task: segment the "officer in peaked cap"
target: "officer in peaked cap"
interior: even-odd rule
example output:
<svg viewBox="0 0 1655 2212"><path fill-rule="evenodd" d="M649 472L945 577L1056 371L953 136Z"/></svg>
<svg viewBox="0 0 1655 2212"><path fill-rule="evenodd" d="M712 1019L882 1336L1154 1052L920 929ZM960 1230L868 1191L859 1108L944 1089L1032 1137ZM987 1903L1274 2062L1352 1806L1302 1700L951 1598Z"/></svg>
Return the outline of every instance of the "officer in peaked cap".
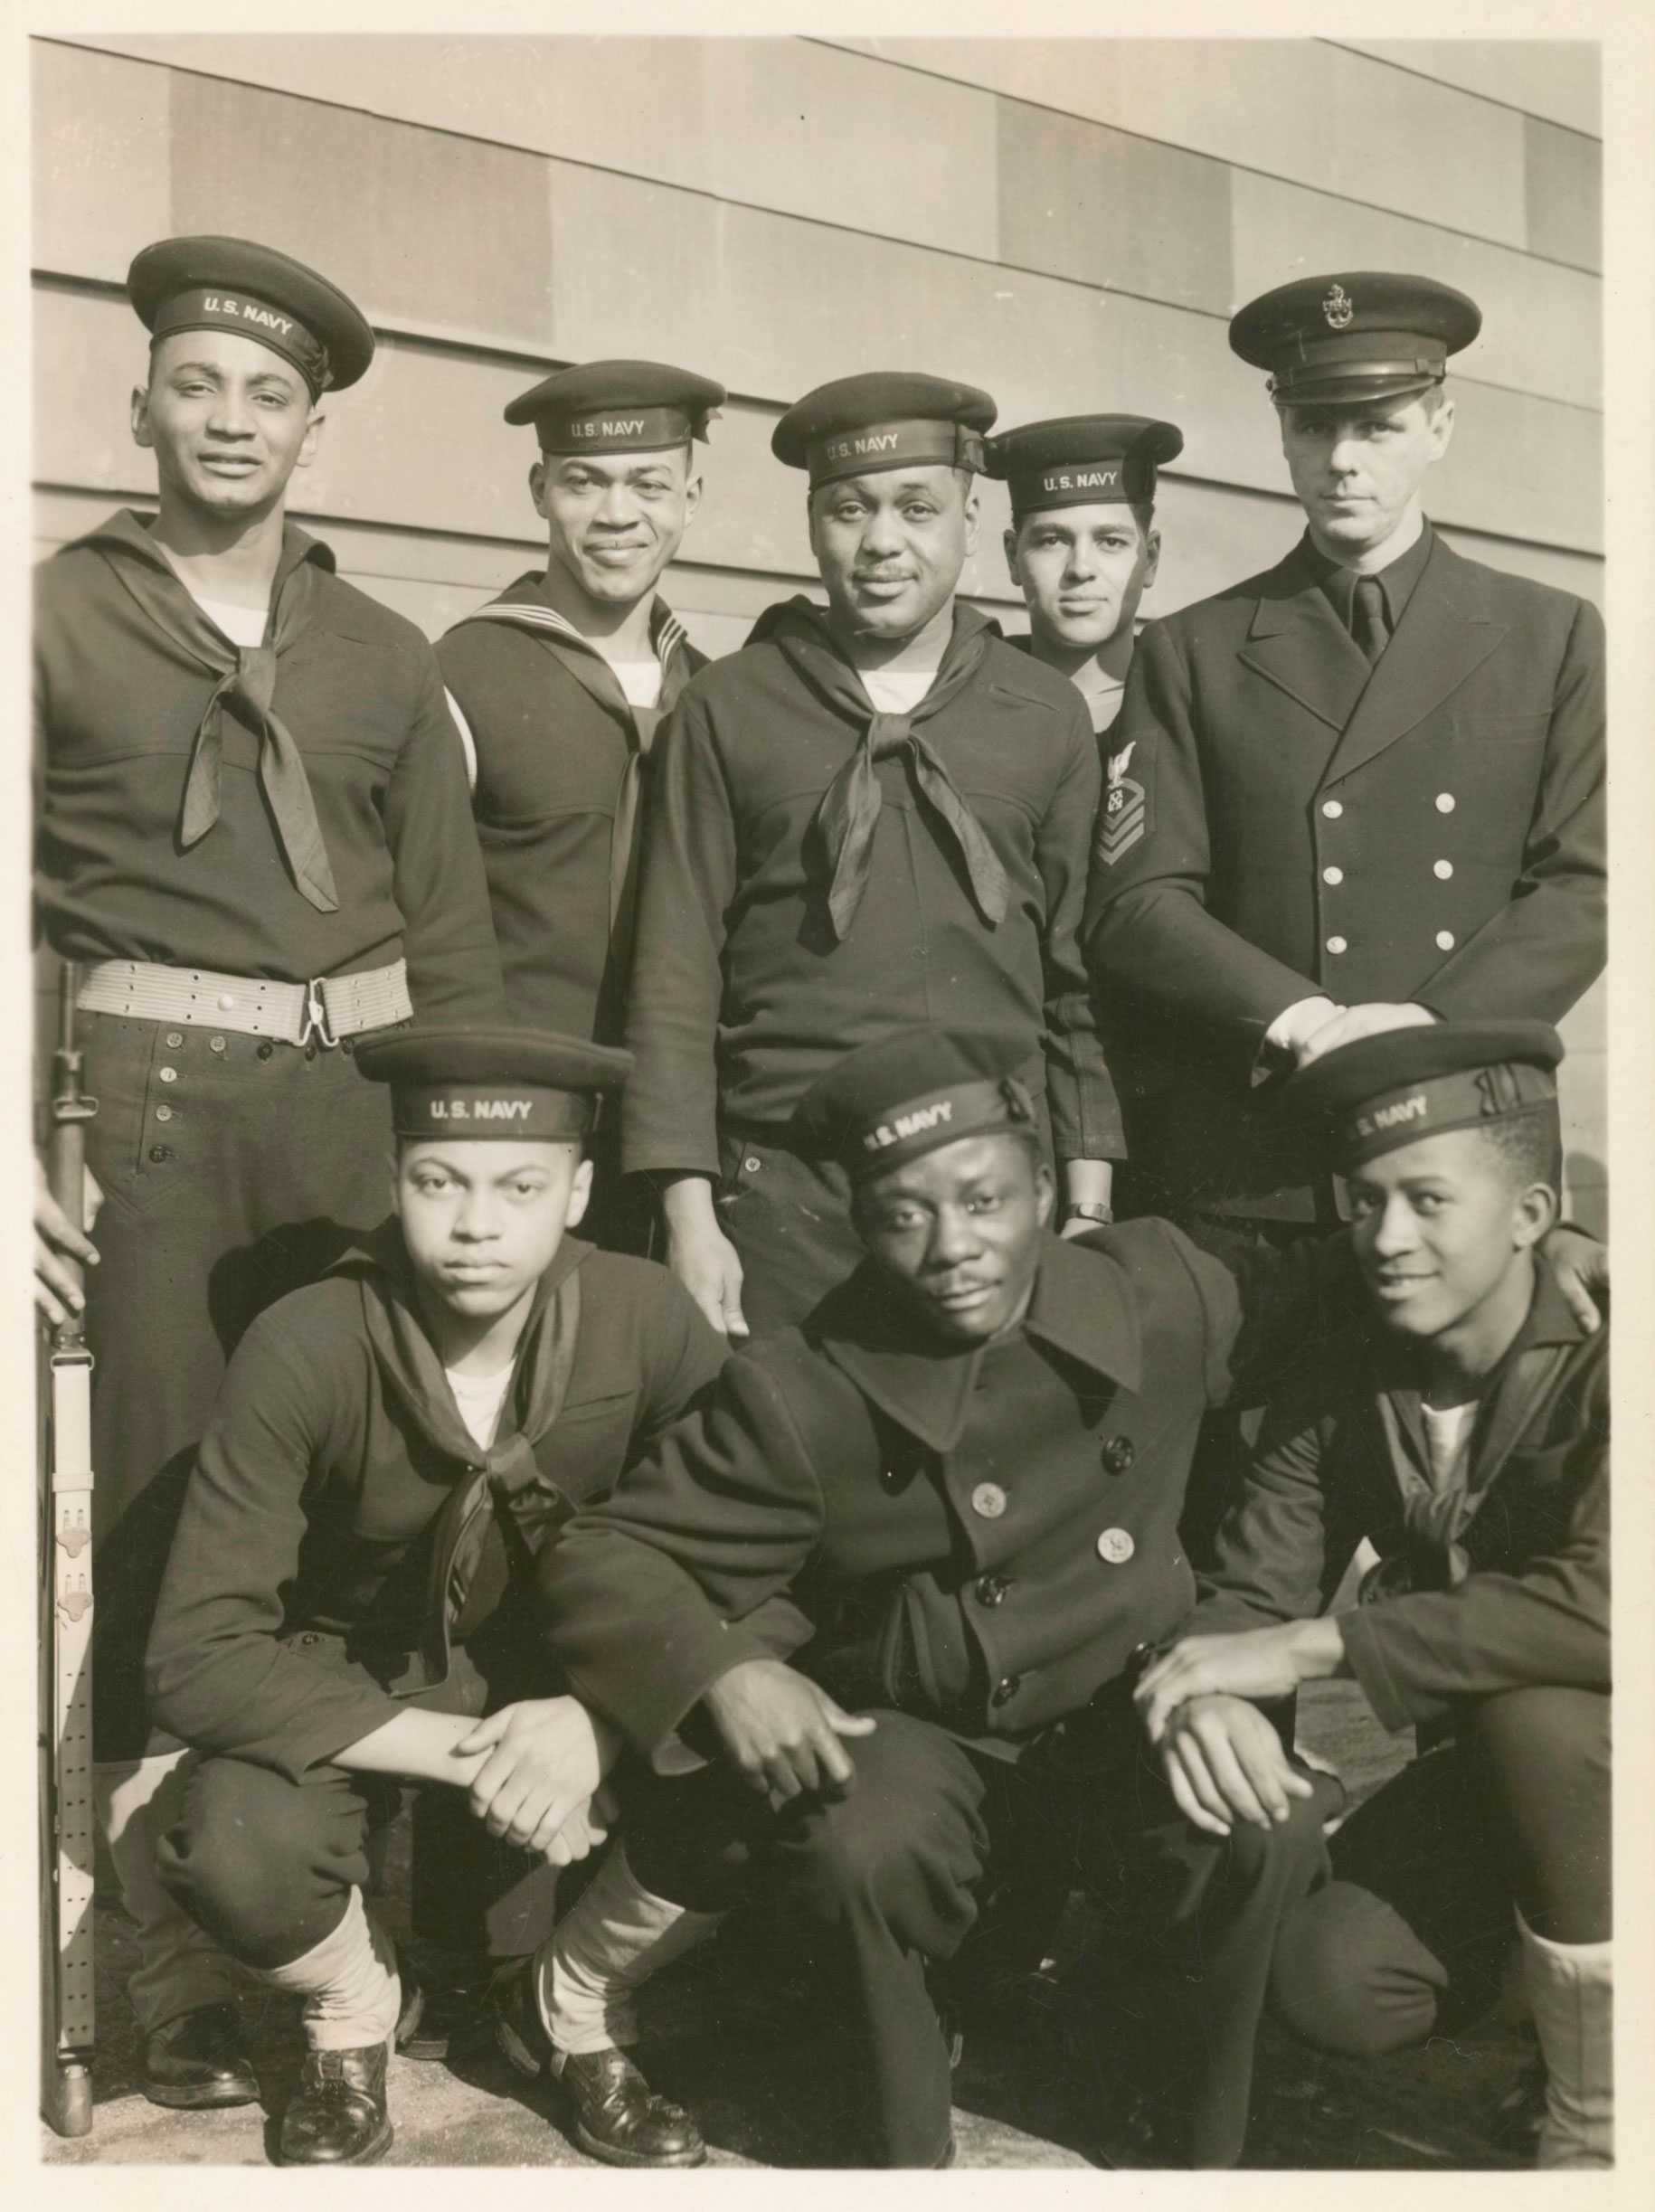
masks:
<svg viewBox="0 0 1655 2212"><path fill-rule="evenodd" d="M1282 1095L1349 1185L1364 1310L1330 1334L1272 1402L1264 1435L1177 1644L1146 1671L1137 1695L1179 1801L1216 1863L1225 1830L1264 1817L1281 1905L1270 1975L1272 1999L1292 2028L1318 2047L1367 2058L1456 2030L1493 2001L1516 1939L1548 2079L1537 2160L1543 2166L1606 2166L1612 2158L1608 1336L1586 1332L1534 1252L1556 1207L1558 1035L1548 1024L1515 1018L1447 1022L1376 1035L1332 1048L1289 1079ZM1421 1753L1324 1843L1310 1794L1260 1705L1331 1675L1353 1676L1387 1730L1415 1729ZM1378 1553L1355 1604L1324 1613L1361 1538ZM1220 2042L1239 2025L1215 2008L1207 2029Z"/></svg>
<svg viewBox="0 0 1655 2212"><path fill-rule="evenodd" d="M775 425L772 450L808 477L807 519L828 605L798 596L761 616L744 650L695 680L664 736L644 865L627 1036L638 1065L623 1109L623 1164L664 1180L669 1261L719 1326L740 1336L797 1319L858 1260L843 1167L799 1148L791 1116L813 1080L848 1051L934 1019L984 1031L1011 1049L1050 1122L1073 1226L1102 1209L1120 1125L1074 938L1100 779L1093 742L1073 687L1017 652L954 595L978 526L974 479L996 409L988 393L949 378L883 371L836 380L805 394Z"/></svg>
<svg viewBox="0 0 1655 2212"><path fill-rule="evenodd" d="M333 554L286 519L290 483L317 450L326 397L360 381L374 352L371 327L339 288L293 258L253 241L213 236L164 239L133 259L128 292L150 338L148 372L131 394L132 434L156 458L158 512L114 514L41 567L34 626L39 901L47 942L79 965L80 1033L99 1116L88 1127L88 1163L103 1194L86 1317L98 1366L93 1402L98 1589L95 1718L101 1814L137 1935L133 2000L145 2037L143 2087L169 2105L246 2103L259 2093L238 2041L230 1965L172 1907L155 1882L147 1810L169 1761L147 1758L141 1655L177 1500L233 1341L262 1303L308 1275L383 1203L384 1101L352 1071L356 1039L413 1016L487 1020L500 1014L499 967L458 744L430 646L413 625L336 577ZM89 1253L87 1239L43 1197L38 1204L37 1270L43 1305L61 1301L56 1252Z"/></svg>
<svg viewBox="0 0 1655 2212"><path fill-rule="evenodd" d="M182 1808L161 1845L161 1876L178 1903L260 1980L305 1999L306 2064L277 2147L283 2164L367 2164L390 2147L386 2049L431 1986L411 1987L364 1899L367 1802L390 1777L423 1785L416 1827L415 1934L449 1953L487 1954L495 2029L508 2056L532 2074L555 2070L583 2148L621 2165L695 2166L705 2152L690 2116L653 2094L629 2056L625 2007L581 2003L552 1938L553 1868L601 1843L610 1815L591 1802L619 1740L569 1695L528 1609L533 1585L572 1508L610 1489L629 1459L687 1409L723 1364L723 1346L665 1269L576 1239L592 1177L583 1149L629 1067L625 1054L537 1030L423 1026L364 1045L360 1072L389 1091L394 1215L318 1281L279 1301L246 1333L208 1424L175 1539L147 1659L160 1723L200 1755ZM568 1936L582 1972L605 1971L630 1989L699 1931L674 1912L670 1930L619 1857L601 1873Z"/></svg>
<svg viewBox="0 0 1655 2212"><path fill-rule="evenodd" d="M1239 358L1269 372L1271 394L1279 407L1408 398L1442 383L1448 356L1469 346L1481 331L1481 312L1473 300L1453 288L1424 279L1385 272L1348 272L1342 277L1303 279L1271 290L1244 307L1232 319L1229 342Z"/></svg>
<svg viewBox="0 0 1655 2212"><path fill-rule="evenodd" d="M1423 509L1424 480L1449 447L1456 405L1443 389L1448 361L1478 336L1480 310L1459 290L1418 275L1343 269L1272 288L1234 317L1232 347L1267 377L1306 534L1280 563L1155 625L1140 646L1118 729L1131 801L1101 829L1087 946L1100 983L1134 995L1143 1045L1172 1057L1181 1074L1133 1161L1147 1176L1141 1204L1267 1220L1281 1231L1332 1215L1332 1185L1314 1172L1299 1131L1271 1111L1269 1079L1356 1037L1442 1018L1562 1017L1600 972L1604 958L1604 650L1599 614L1571 593L1465 559L1437 536Z"/></svg>
<svg viewBox="0 0 1655 2212"><path fill-rule="evenodd" d="M1177 1523L1202 1413L1256 1359L1304 1341L1300 1290L1335 1298L1342 1254L1308 1248L1235 1274L1167 1224L1144 1219L1066 1241L1054 1234L1054 1187L1022 1045L1003 1036L917 1026L853 1052L816 1078L797 1106L795 1139L841 1173L864 1261L804 1321L733 1357L708 1401L566 1529L541 1582L549 1639L639 1754L667 1774L676 1728L722 1755L696 1778L664 1781L628 1810L628 1862L653 1898L706 1914L740 1894L724 1845L742 1838L752 1882L776 1885L858 2034L866 2137L846 2151L885 2166L941 2165L951 2156L950 2069L924 1970L950 1958L971 1923L984 1872L1008 1867L1020 1819L1047 1839L1096 1817L1137 1854L1146 1914L1162 1898L1195 1994L1181 2018L1187 2055L1220 2084L1219 2121L1195 2150L1206 2163L1234 2159L1252 2056L1245 2037L1216 2050L1198 2030L1202 2007L1260 2002L1274 1924L1274 1898L1248 1883L1257 1831L1238 1836L1234 1883L1215 1884L1174 1803L1136 1760L1128 1679L1136 1651L1175 1629L1195 1594ZM792 1668L753 1627L753 1606L804 1585L817 1632ZM1215 1946L1201 1933L1218 1888L1250 1899ZM1056 1865L1046 1859L1018 1870L1066 1895L1072 1860ZM653 1630L645 1650L627 1624L642 1577Z"/></svg>
<svg viewBox="0 0 1655 2212"><path fill-rule="evenodd" d="M648 361L601 360L553 373L506 405L506 422L534 428L540 450L529 472L529 492L548 534L545 567L526 573L448 632L436 648L466 746L509 1006L518 1019L612 1043L620 1037L636 900L639 837L656 733L691 675L706 664L657 590L699 503L703 483L695 453L726 396L723 385L686 370ZM612 1150L603 1152L591 1232L601 1241L644 1250L653 1207L648 1192L621 1191Z"/></svg>
<svg viewBox="0 0 1655 2212"><path fill-rule="evenodd" d="M1161 541L1152 520L1158 467L1182 452L1182 433L1171 423L1132 415L1092 414L1045 420L998 433L987 442L986 471L1009 486L1013 521L1004 538L1007 567L1030 609L1029 652L1077 684L1099 736L1113 725L1132 655L1139 603L1155 578Z"/></svg>

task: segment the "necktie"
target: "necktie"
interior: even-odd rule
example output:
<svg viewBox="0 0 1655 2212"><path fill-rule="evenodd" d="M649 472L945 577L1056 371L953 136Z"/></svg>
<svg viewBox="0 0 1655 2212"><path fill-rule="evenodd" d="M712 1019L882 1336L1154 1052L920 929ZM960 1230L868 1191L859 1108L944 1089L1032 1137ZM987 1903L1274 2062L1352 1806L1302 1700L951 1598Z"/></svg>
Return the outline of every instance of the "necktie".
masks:
<svg viewBox="0 0 1655 2212"><path fill-rule="evenodd" d="M127 559L114 564L123 584L140 607L177 648L218 676L196 733L184 782L178 828L179 845L187 851L213 829L222 811L222 714L229 706L260 738L258 774L287 864L302 897L322 912L337 911L337 892L302 755L289 731L271 709L279 660L307 628L316 578L312 562L299 559L288 573L277 597L270 644L238 648L221 634L168 571Z"/></svg>
<svg viewBox="0 0 1655 2212"><path fill-rule="evenodd" d="M433 1620L440 1603L442 1635L451 1641L461 1641L496 1609L511 1579L511 1539L522 1532L515 1547L524 1559L574 1511L572 1502L551 1487L541 1473L532 1447L556 1422L570 1380L580 1328L581 1298L578 1273L559 1285L528 1355L532 1364L527 1387L531 1406L524 1426L505 1433L485 1454L485 1465L451 1499L433 1535L433 1571L442 1576L440 1597L433 1591Z"/></svg>
<svg viewBox="0 0 1655 2212"><path fill-rule="evenodd" d="M1376 662L1388 642L1389 634L1383 588L1376 577L1362 576L1357 581L1353 603L1352 636L1371 666Z"/></svg>
<svg viewBox="0 0 1655 2212"><path fill-rule="evenodd" d="M884 797L875 769L876 761L907 752L918 789L952 836L965 866L975 903L991 928L1004 918L1009 901L1009 882L984 829L958 790L941 761L912 726L912 715L874 714L850 762L834 778L818 808L817 820L828 852L835 857L828 904L837 937L846 939L866 888L875 832Z"/></svg>

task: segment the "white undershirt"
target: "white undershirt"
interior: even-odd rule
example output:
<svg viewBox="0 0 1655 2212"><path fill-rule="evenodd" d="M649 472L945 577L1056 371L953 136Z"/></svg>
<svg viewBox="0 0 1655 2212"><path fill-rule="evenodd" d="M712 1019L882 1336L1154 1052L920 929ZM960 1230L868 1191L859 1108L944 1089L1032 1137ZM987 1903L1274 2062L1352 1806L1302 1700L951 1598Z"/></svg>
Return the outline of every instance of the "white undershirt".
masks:
<svg viewBox="0 0 1655 2212"><path fill-rule="evenodd" d="M935 679L937 669L872 671L858 670L860 680L875 707L882 713L903 714L910 713L926 695Z"/></svg>
<svg viewBox="0 0 1655 2212"><path fill-rule="evenodd" d="M232 602L209 598L185 584L193 600L233 644L243 648L258 648L263 643L270 609L254 609Z"/></svg>
<svg viewBox="0 0 1655 2212"><path fill-rule="evenodd" d="M1440 1408L1423 1404L1421 1408L1429 1454L1433 1488L1441 1490L1450 1487L1468 1443L1479 1408L1479 1399L1473 1398L1461 1404Z"/></svg>
<svg viewBox="0 0 1655 2212"><path fill-rule="evenodd" d="M658 704L663 673L659 661L652 657L644 661L612 661L609 663L629 705L638 708L653 709Z"/></svg>
<svg viewBox="0 0 1655 2212"><path fill-rule="evenodd" d="M496 1373L474 1376L446 1368L445 1373L461 1417L479 1449L487 1451L494 1442L501 1412L513 1377L514 1366L509 1365Z"/></svg>

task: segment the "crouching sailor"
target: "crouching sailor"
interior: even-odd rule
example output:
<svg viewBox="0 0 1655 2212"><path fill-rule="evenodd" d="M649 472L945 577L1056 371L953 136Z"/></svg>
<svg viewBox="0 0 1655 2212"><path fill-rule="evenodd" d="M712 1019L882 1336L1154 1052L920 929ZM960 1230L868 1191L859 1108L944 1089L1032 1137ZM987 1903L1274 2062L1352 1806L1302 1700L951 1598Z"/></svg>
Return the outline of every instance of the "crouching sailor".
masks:
<svg viewBox="0 0 1655 2212"><path fill-rule="evenodd" d="M1293 1866L1270 1969L1272 2003L1316 2047L1368 2057L1455 2032L1493 2002L1515 1934L1548 2081L1537 2157L1540 2166L1601 2167L1612 2162L1608 1333L1589 1333L1534 1255L1557 1205L1556 1033L1539 1022L1466 1022L1395 1031L1330 1050L1285 1086L1325 1129L1329 1166L1347 1178L1367 1310L1272 1404L1245 1488L1221 1532L1217 1561L1175 1647L1143 1676L1138 1700L1180 1805L1216 1853L1246 1834ZM1303 1680L1353 1676L1387 1728L1415 1727L1421 1753L1324 1842L1310 1793L1267 1716ZM1356 1606L1323 1612L1364 1536L1379 1554Z"/></svg>
<svg viewBox="0 0 1655 2212"><path fill-rule="evenodd" d="M667 1271L575 1240L592 1177L582 1149L601 1099L623 1082L627 1054L540 1033L421 1027L362 1048L358 1066L392 1088L395 1215L326 1277L268 1309L239 1347L203 1440L174 1545L148 1656L148 1682L159 1722L193 1748L183 1811L159 1847L163 1881L194 1919L263 1981L302 1995L307 2057L280 2130L278 2159L290 2164L371 2163L391 2146L385 2068L402 1997L394 1952L364 1904L370 1830L402 1783L430 1784L459 1817L440 1885L496 1961L527 1961L548 1933L555 1869L603 1839L601 1780L619 1739L568 1694L525 1602L538 1562L577 1507L604 1496L631 1457L696 1400L722 1365L723 1346ZM568 2063L562 2075L586 2147L626 2163L689 2165L705 2155L694 2124L613 2050Z"/></svg>

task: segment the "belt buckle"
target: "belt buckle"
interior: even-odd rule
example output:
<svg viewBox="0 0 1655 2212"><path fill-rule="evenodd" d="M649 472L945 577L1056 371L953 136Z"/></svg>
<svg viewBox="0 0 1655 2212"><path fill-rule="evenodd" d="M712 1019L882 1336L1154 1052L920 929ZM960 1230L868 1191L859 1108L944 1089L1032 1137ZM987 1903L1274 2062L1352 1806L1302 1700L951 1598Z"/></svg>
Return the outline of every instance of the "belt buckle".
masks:
<svg viewBox="0 0 1655 2212"><path fill-rule="evenodd" d="M306 1003L304 1026L298 1041L301 1046L308 1045L315 1039L325 1049L336 1049L339 1041L331 1032L322 992L323 978L312 978L306 985Z"/></svg>

